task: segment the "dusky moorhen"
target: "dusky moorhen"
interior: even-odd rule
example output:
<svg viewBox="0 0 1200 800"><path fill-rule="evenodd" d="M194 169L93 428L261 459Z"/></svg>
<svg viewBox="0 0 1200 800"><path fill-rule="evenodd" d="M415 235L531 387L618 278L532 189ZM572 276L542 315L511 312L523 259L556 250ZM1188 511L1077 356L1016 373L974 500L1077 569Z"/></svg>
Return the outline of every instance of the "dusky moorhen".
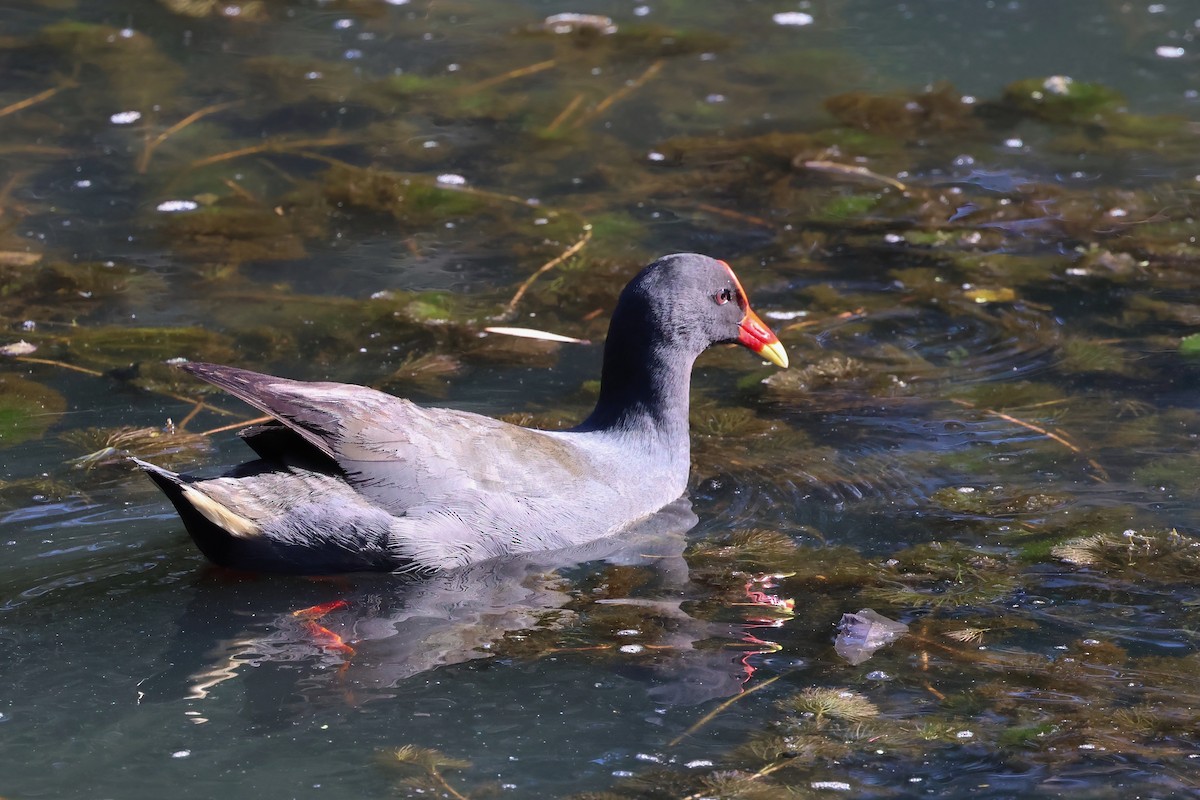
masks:
<svg viewBox="0 0 1200 800"><path fill-rule="evenodd" d="M253 570L314 573L372 570L431 572L508 554L569 547L623 531L684 494L690 469L689 415L690 376L695 359L710 345L737 342L784 368L788 357L777 337L750 308L742 286L728 264L699 254L674 254L649 264L624 288L614 310L605 347L599 398L592 414L567 432L529 429L472 413L418 405L363 386L326 382L301 382L213 364L189 363L181 367L274 417L276 421L240 432L259 458L215 479L196 479L136 460L174 504L192 538L207 558L221 565Z"/></svg>

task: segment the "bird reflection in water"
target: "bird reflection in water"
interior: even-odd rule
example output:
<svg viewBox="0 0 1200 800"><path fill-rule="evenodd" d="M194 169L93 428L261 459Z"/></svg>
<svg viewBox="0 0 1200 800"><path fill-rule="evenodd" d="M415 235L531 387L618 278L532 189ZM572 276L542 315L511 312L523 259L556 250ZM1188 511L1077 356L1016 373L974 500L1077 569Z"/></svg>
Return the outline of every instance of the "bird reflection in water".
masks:
<svg viewBox="0 0 1200 800"><path fill-rule="evenodd" d="M688 499L682 498L621 536L574 548L496 559L450 570L416 582L360 575L297 583L297 579L235 577L233 591L251 595L246 605L231 599L230 573L211 573L198 587L172 648L175 671L158 676L149 692L167 699L183 691L189 699L202 700L229 681L253 680L249 668L285 664L294 678L283 682L277 669L268 692L246 692L248 703L267 693L274 707L286 706L286 695L299 695L306 702L359 704L394 695L405 681L432 670L503 654L517 657L607 651L621 676L643 683L652 702L669 705L692 705L737 694L754 672L753 657L780 649L761 634L790 618L792 603L771 593L775 576L752 577L746 585L745 621L719 622L695 618L684 609L688 602L705 597L707 590L690 581L684 556L685 534L698 522ZM633 570L633 579L607 582L602 598L580 584L612 569ZM299 586L337 597L294 610ZM603 627L612 616L624 620L621 630L584 630L579 621L588 616ZM726 642L724 647L696 646L713 640Z"/></svg>

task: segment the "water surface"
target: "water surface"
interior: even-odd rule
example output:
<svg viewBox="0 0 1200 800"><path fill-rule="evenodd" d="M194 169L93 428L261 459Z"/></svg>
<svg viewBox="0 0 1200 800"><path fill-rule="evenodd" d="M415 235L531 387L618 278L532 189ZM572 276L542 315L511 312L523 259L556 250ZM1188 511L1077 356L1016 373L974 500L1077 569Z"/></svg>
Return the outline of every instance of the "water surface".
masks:
<svg viewBox="0 0 1200 800"><path fill-rule="evenodd" d="M1186 4L841 1L772 4L485 2L91 2L16 3L0 13L0 345L31 344L0 360L0 760L3 797L600 796L628 797L1194 797L1200 777L1200 656L1198 652L1200 339L1197 231L1200 11ZM169 359L217 360L301 378L351 380L421 400L552 427L580 420L593 400L607 315L621 286L647 260L684 249L728 259L793 356L782 373L733 348L706 353L695 375L691 501L619 543L480 566L414 585L384 575L313 579L233 574L207 566L158 492L123 460L128 452L199 473L239 462L247 452L229 429L253 413L172 371ZM908 633L856 665L834 651L837 621L866 607L908 626ZM554 345L485 334L498 321L572 335L595 344ZM568 11L610 17L572 26L545 20Z"/></svg>

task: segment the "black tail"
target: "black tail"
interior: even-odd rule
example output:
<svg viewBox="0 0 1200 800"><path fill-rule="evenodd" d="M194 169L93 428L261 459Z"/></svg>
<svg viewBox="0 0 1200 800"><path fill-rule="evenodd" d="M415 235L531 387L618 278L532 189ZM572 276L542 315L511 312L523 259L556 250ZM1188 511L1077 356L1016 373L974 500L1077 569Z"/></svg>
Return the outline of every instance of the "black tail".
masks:
<svg viewBox="0 0 1200 800"><path fill-rule="evenodd" d="M226 566L238 566L235 562L238 544L235 538L201 514L184 495L184 487L194 482L193 478L170 471L148 462L133 457L134 463L145 472L170 500L184 524L187 531L204 556L214 563Z"/></svg>

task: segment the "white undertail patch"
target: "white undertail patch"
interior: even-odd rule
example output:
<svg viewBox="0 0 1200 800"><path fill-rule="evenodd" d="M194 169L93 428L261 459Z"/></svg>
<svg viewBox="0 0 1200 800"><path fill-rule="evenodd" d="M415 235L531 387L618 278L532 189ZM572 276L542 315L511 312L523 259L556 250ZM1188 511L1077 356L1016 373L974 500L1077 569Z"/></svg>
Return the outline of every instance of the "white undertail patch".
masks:
<svg viewBox="0 0 1200 800"><path fill-rule="evenodd" d="M188 486L182 486L183 497L203 516L215 525L237 538L251 538L259 535L263 532L257 523L237 513L213 499L199 490Z"/></svg>

